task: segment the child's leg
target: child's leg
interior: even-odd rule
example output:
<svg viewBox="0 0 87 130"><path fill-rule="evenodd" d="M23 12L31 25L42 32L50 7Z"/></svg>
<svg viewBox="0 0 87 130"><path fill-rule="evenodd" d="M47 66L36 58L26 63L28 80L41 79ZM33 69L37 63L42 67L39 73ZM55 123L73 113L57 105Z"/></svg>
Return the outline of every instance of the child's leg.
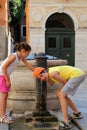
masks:
<svg viewBox="0 0 87 130"><path fill-rule="evenodd" d="M69 121L68 116L68 105L73 111L72 118L78 119L82 119L83 117L81 113L81 112L78 111L78 110L72 101L69 97L67 97L66 93L65 95L62 91L58 93L57 92L57 96L59 99L61 106L63 116L63 120L64 122L68 122Z"/></svg>
<svg viewBox="0 0 87 130"><path fill-rule="evenodd" d="M2 93L0 93L0 122L7 123L9 124L14 122L14 119L13 118L6 115L5 116L6 112L6 107L7 101L8 93L4 92Z"/></svg>
<svg viewBox="0 0 87 130"><path fill-rule="evenodd" d="M2 92L0 92L0 117L3 117L5 115L6 111L6 107L7 101L8 93Z"/></svg>
<svg viewBox="0 0 87 130"><path fill-rule="evenodd" d="M82 119L83 118L83 114L82 116L81 112L79 112L75 105L69 97L67 97L67 102L70 108L72 109L73 113L71 116L72 118L77 119Z"/></svg>
<svg viewBox="0 0 87 130"><path fill-rule="evenodd" d="M69 106L73 111L74 113L78 113L79 112L75 105L69 97L66 97L67 102Z"/></svg>
<svg viewBox="0 0 87 130"><path fill-rule="evenodd" d="M67 123L69 121L68 116L68 105L66 96L68 95L64 94L61 90L61 92L57 93L57 95L59 99L61 106L63 117L63 121Z"/></svg>

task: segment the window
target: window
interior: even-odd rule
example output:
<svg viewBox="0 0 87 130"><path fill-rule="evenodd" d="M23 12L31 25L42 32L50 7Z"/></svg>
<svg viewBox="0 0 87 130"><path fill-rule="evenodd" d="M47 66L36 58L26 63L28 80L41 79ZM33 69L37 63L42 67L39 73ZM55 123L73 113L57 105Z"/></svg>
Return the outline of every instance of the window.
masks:
<svg viewBox="0 0 87 130"><path fill-rule="evenodd" d="M24 38L26 37L26 25L21 25L21 37Z"/></svg>
<svg viewBox="0 0 87 130"><path fill-rule="evenodd" d="M71 38L69 37L64 37L63 48L71 48Z"/></svg>
<svg viewBox="0 0 87 130"><path fill-rule="evenodd" d="M48 47L51 48L56 48L56 38L49 38L48 41Z"/></svg>

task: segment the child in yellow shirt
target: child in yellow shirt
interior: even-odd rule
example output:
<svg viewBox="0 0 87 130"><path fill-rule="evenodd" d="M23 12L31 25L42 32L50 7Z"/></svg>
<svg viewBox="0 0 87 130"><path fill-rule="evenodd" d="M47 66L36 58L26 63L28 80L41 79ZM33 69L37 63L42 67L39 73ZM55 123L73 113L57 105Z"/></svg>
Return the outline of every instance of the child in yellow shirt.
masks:
<svg viewBox="0 0 87 130"><path fill-rule="evenodd" d="M52 67L48 69L48 73L43 67L39 67L35 68L34 72L33 73L34 77L41 79L43 81L47 81L50 85L54 85L52 84L56 83L58 84L59 82L62 83L62 87L60 92L57 92L57 96L60 102L63 116L63 121L60 122L59 128L60 130L71 129L71 127L68 115L68 106L71 107L71 108L73 112L72 117L78 119L79 119L83 118L82 114L78 110L72 101L68 96L69 94L74 95L79 85L84 81L85 77L85 73L81 70L78 68L66 65L64 66L60 66Z"/></svg>

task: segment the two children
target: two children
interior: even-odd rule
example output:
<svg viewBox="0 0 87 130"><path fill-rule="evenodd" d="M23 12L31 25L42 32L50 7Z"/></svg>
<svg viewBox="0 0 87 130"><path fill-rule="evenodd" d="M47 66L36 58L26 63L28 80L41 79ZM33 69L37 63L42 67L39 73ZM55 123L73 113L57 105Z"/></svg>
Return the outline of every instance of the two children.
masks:
<svg viewBox="0 0 87 130"><path fill-rule="evenodd" d="M52 67L48 69L48 73L43 67L38 67L34 69L33 73L34 77L35 77L42 80L43 81L47 81L50 85L54 85L52 84L56 83L58 84L59 82L63 84L62 85L61 90L57 92L57 96L59 99L61 106L63 117L63 121L60 122L59 127L60 130L66 130L71 129L71 126L68 115L68 106L72 109L73 113L71 116L74 118L79 119L83 118L82 114L78 110L72 101L68 96L69 95L74 95L79 85L84 81L85 77L85 75L83 71L78 68L66 65L64 66L60 66Z"/></svg>
<svg viewBox="0 0 87 130"><path fill-rule="evenodd" d="M57 83L61 82L62 83L62 87L60 92L57 92L57 97L58 97L60 102L63 115L63 122L62 120L59 126L60 129L71 129L71 127L68 116L68 106L71 107L71 108L73 112L72 117L75 118L79 119L83 118L81 114L76 107L72 101L68 96L69 94L74 95L79 85L84 81L85 77L85 75L83 71L75 67L69 66L60 66L52 67L48 69L48 73L43 67L39 67L35 68L27 62L26 58L29 54L31 52L31 48L28 44L24 43L19 43L21 44L15 44L15 48L16 52L7 57L2 63L0 67L0 122L7 123L13 123L14 121L15 120L7 115L6 114L6 105L7 101L8 93L10 90L11 86L10 75L17 66L22 61L33 73L35 77L41 79L42 81L46 81L51 85L55 84L53 83Z"/></svg>
<svg viewBox="0 0 87 130"><path fill-rule="evenodd" d="M24 43L19 43L21 44L15 44L14 48L16 52L10 55L4 60L0 66L0 122L7 123L13 123L14 119L10 117L7 115L6 114L6 105L7 101L8 93L10 90L11 86L10 75L17 66L21 61L32 71L34 70L33 66L32 66L27 62L26 58L29 54L31 52L31 48L28 44Z"/></svg>

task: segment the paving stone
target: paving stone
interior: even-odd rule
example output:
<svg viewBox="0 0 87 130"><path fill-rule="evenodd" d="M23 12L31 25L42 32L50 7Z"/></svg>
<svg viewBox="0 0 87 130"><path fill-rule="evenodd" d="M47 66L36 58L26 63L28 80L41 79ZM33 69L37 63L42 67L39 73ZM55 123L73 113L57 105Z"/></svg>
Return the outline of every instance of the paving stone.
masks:
<svg viewBox="0 0 87 130"><path fill-rule="evenodd" d="M84 118L82 119L75 119L73 120L75 124L79 127L80 130L87 130L87 113L84 113Z"/></svg>
<svg viewBox="0 0 87 130"><path fill-rule="evenodd" d="M0 123L0 130L8 130L9 128L8 124Z"/></svg>

